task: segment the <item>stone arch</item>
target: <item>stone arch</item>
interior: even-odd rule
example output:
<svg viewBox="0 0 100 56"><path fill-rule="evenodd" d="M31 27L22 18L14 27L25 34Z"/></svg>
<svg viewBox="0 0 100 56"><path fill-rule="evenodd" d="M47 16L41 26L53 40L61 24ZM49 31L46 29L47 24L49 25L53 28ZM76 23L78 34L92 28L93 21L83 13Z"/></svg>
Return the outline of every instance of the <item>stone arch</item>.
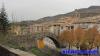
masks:
<svg viewBox="0 0 100 56"><path fill-rule="evenodd" d="M45 36L52 40L56 47L59 48L60 48L60 46L59 42L55 39L49 36Z"/></svg>
<svg viewBox="0 0 100 56"><path fill-rule="evenodd" d="M44 36L45 37L47 37L52 40L56 47L59 48L60 48L60 44L57 38L58 38L58 36L52 33L48 32L49 33L45 33Z"/></svg>
<svg viewBox="0 0 100 56"><path fill-rule="evenodd" d="M47 33L42 34L44 33L39 33L34 36L34 38L39 39L44 38L48 38L53 41L53 42L57 48L60 48L60 44L58 40L57 41L58 36L54 35L56 34L45 32Z"/></svg>

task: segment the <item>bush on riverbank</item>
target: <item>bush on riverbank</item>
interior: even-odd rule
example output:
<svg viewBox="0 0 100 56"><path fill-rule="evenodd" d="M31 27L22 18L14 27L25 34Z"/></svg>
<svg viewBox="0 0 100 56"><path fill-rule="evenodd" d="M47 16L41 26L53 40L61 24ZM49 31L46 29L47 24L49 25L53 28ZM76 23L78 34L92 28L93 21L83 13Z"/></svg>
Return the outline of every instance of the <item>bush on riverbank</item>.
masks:
<svg viewBox="0 0 100 56"><path fill-rule="evenodd" d="M45 53L43 52L39 49L35 47L32 48L32 53L33 53L38 56L51 56L53 54L50 54L50 51L46 51L49 53Z"/></svg>

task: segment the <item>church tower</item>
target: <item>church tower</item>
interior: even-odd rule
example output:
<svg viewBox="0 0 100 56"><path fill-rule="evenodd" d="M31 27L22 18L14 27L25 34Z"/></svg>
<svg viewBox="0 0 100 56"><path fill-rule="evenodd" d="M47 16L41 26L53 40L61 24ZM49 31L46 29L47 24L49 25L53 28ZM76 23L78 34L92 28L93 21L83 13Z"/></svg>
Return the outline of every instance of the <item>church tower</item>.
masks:
<svg viewBox="0 0 100 56"><path fill-rule="evenodd" d="M76 8L75 11L75 17L80 18L80 14Z"/></svg>
<svg viewBox="0 0 100 56"><path fill-rule="evenodd" d="M75 15L73 15L75 19L75 23L76 22L80 19L80 12L79 14L78 9L75 9L74 13L73 14Z"/></svg>

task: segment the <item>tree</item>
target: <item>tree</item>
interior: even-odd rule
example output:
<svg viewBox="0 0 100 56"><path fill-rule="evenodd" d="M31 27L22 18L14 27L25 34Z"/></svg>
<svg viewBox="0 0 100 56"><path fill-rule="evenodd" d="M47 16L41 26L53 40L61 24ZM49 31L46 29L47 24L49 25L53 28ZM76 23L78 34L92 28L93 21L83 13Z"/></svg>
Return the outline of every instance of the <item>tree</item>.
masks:
<svg viewBox="0 0 100 56"><path fill-rule="evenodd" d="M59 42L62 43L63 43L64 47L67 43L66 40L67 42L68 33L70 33L66 30L62 32L59 36Z"/></svg>
<svg viewBox="0 0 100 56"><path fill-rule="evenodd" d="M96 27L94 27L89 29L88 29L86 33L87 43L90 45L88 46L90 50L91 49L93 48L94 41L95 43L95 38L96 38L99 32L98 32Z"/></svg>
<svg viewBox="0 0 100 56"><path fill-rule="evenodd" d="M7 33L9 28L9 23L8 19L4 6L1 8L0 17L0 32L3 33Z"/></svg>
<svg viewBox="0 0 100 56"><path fill-rule="evenodd" d="M98 55L99 54L99 50L100 44L100 32L95 38L94 44L96 48L97 46L98 51Z"/></svg>
<svg viewBox="0 0 100 56"><path fill-rule="evenodd" d="M70 44L69 48L72 48L75 44L75 39L76 41L75 37L74 33L75 34L73 29L69 31L68 38L68 43Z"/></svg>
<svg viewBox="0 0 100 56"><path fill-rule="evenodd" d="M85 44L85 36L84 38L85 34L86 31L79 27L76 29L75 30L74 34L76 47L78 50L80 47L80 45Z"/></svg>
<svg viewBox="0 0 100 56"><path fill-rule="evenodd" d="M96 27L91 28L87 29L85 29L85 30L79 27L77 29L71 30L70 31L66 30L61 33L59 38L61 41L66 43L70 45L67 46L69 46L69 50L71 46L75 46L79 51L79 49L82 50L88 50L86 49L90 50L94 48L98 48L99 50L100 44L100 34ZM90 53L89 56L91 56ZM98 50L98 52L99 52L99 51Z"/></svg>
<svg viewBox="0 0 100 56"><path fill-rule="evenodd" d="M71 49L71 48L74 44L74 39L75 41L74 36L74 30L69 30L71 31L66 30L62 32L59 37L59 41L61 41L61 43L65 43L68 44L68 48Z"/></svg>

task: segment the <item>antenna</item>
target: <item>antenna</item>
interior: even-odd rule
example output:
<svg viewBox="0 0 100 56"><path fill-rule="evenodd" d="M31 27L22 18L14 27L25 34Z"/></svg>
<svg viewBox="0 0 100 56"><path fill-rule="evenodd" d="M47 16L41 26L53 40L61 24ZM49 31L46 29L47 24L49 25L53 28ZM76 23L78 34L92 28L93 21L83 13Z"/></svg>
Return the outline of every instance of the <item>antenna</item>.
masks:
<svg viewBox="0 0 100 56"><path fill-rule="evenodd" d="M12 11L12 22L14 22L14 16Z"/></svg>
<svg viewBox="0 0 100 56"><path fill-rule="evenodd" d="M13 12L11 16L12 18L12 29L14 32L14 23Z"/></svg>

